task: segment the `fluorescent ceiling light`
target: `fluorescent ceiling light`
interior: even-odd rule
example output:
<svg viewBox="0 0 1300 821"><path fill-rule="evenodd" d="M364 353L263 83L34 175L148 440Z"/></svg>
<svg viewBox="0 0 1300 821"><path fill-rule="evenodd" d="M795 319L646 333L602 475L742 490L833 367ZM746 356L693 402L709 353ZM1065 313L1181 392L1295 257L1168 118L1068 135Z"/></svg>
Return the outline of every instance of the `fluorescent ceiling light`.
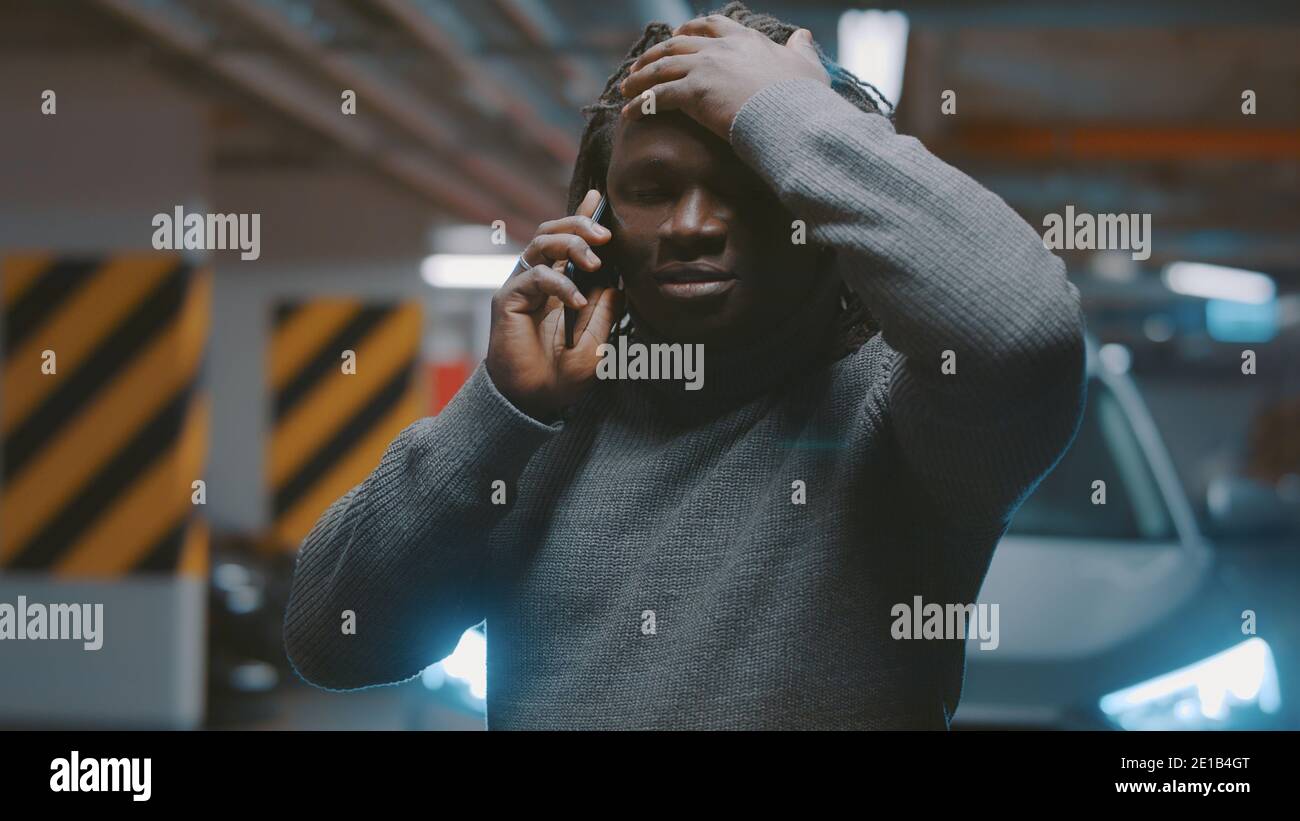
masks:
<svg viewBox="0 0 1300 821"><path fill-rule="evenodd" d="M872 84L892 103L898 104L903 80L909 24L906 14L900 11L848 10L840 16L837 29L839 63L861 79Z"/></svg>
<svg viewBox="0 0 1300 821"><path fill-rule="evenodd" d="M498 254L435 254L425 258L420 265L421 276L427 283L436 288L485 289L494 291L501 286L515 266L517 256Z"/></svg>
<svg viewBox="0 0 1300 821"><path fill-rule="evenodd" d="M1215 299L1254 304L1267 303L1275 297L1276 288L1272 278L1265 274L1251 271L1203 263L1175 262L1164 267L1163 278L1166 286L1176 293L1209 299Z"/></svg>

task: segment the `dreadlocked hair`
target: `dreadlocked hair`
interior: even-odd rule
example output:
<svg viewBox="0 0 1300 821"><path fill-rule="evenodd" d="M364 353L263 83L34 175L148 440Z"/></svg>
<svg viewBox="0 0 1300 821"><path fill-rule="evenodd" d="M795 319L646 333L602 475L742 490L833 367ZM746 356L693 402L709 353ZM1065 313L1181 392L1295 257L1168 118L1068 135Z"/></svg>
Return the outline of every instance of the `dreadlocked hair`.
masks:
<svg viewBox="0 0 1300 821"><path fill-rule="evenodd" d="M672 36L672 28L665 23L651 22L628 52L620 66L608 79L602 93L596 102L580 109L587 118L568 192L567 213L574 213L587 192L593 188L606 192L606 178L612 152L614 133L620 110L627 101L618 88L628 75L631 67L646 50ZM832 359L838 359L856 350L879 330L877 323L855 292L845 284L842 288L841 307L834 320L835 330ZM879 114L894 121L894 107L877 88L828 58L819 46L813 43L819 58L830 78L832 90L864 112ZM783 45L798 28L769 15L752 11L744 3L733 0L714 13L729 18L763 34L776 43ZM611 338L631 331L631 316L629 312L611 329Z"/></svg>

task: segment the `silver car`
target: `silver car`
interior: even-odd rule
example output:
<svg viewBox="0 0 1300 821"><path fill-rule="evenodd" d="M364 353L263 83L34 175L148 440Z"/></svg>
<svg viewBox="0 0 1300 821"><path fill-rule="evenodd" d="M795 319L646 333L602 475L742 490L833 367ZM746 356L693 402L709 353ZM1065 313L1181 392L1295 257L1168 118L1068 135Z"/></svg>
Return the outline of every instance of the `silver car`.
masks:
<svg viewBox="0 0 1300 821"><path fill-rule="evenodd" d="M1300 626L1299 566L1288 515L1266 500L1266 492L1243 479L1226 478L1211 485L1209 506L1218 525L1213 541L1204 533L1151 416L1127 370L1125 350L1089 344L1089 399L1080 432L1067 454L1019 510L993 559L978 602L999 605L999 635L996 648L980 649L980 640L968 640L965 688L952 727L1173 729L1297 727L1296 699L1282 688L1296 682L1297 631Z"/></svg>

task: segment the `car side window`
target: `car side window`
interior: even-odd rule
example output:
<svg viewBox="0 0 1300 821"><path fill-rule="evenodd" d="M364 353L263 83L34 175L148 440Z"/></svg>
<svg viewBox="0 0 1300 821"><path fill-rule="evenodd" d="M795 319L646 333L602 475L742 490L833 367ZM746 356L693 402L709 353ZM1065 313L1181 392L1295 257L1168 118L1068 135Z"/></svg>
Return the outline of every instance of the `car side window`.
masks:
<svg viewBox="0 0 1300 821"><path fill-rule="evenodd" d="M1140 540L1167 540L1174 537L1171 519L1147 460L1123 406L1108 386L1095 378L1089 382L1086 410L1077 438L1054 470L1038 485L1013 518L1009 533L1015 535L1089 539Z"/></svg>

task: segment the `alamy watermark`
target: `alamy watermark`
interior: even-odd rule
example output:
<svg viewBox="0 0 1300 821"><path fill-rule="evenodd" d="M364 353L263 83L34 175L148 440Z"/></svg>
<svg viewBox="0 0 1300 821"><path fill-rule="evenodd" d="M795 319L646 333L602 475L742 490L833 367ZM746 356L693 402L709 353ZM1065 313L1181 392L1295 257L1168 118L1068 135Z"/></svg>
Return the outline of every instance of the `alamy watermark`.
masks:
<svg viewBox="0 0 1300 821"><path fill-rule="evenodd" d="M923 603L921 595L913 596L913 604L897 603L891 609L890 614L895 617L891 630L891 636L897 640L924 639L964 640L968 638L978 638L981 642L979 646L981 650L995 650L1000 644L999 623L999 605L983 603L975 604L951 604Z"/></svg>
<svg viewBox="0 0 1300 821"><path fill-rule="evenodd" d="M73 750L68 758L57 757L51 761L50 789L54 792L126 792L132 794L132 800L137 802L148 801L151 797L151 758L81 758L78 750Z"/></svg>
<svg viewBox="0 0 1300 821"><path fill-rule="evenodd" d="M685 390L699 390L703 385L703 370L704 352L702 344L676 343L653 343L629 342L626 336L619 336L617 346L605 342L598 346L597 353L601 358L596 369L597 379L686 380Z"/></svg>
<svg viewBox="0 0 1300 821"><path fill-rule="evenodd" d="M97 651L103 646L103 604L28 603L26 596L19 595L16 605L0 601L0 640L82 640L84 650Z"/></svg>
<svg viewBox="0 0 1300 821"><path fill-rule="evenodd" d="M176 205L173 214L159 213L153 217L151 224L156 229L152 237L152 247L157 250L241 250L240 260L257 260L260 255L260 213L246 214L217 214L185 213L182 206Z"/></svg>
<svg viewBox="0 0 1300 821"><path fill-rule="evenodd" d="M1151 253L1151 214L1102 214L1076 213L1073 205L1067 205L1064 216L1051 212L1043 218L1044 233L1043 238L1044 246L1050 250L1131 250L1132 260L1147 260Z"/></svg>

